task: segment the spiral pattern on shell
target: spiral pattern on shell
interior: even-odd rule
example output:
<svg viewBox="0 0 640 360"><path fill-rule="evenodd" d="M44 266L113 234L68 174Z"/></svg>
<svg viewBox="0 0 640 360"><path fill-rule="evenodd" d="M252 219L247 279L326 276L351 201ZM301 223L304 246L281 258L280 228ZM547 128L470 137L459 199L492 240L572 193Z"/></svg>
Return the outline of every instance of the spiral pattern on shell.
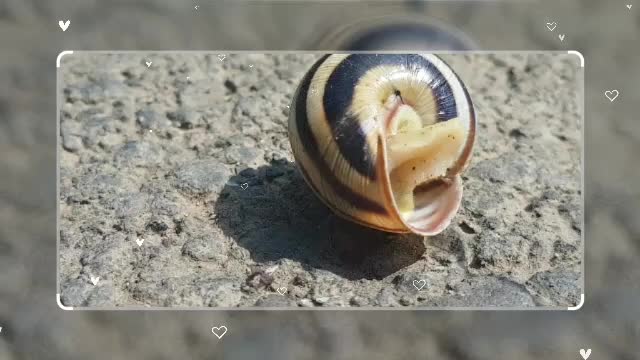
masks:
<svg viewBox="0 0 640 360"><path fill-rule="evenodd" d="M322 201L340 216L363 225L389 232L412 232L424 235L435 235L445 229L459 208L462 195L461 173L469 163L475 138L476 122L472 103L466 88L454 71L437 56L429 54L334 54L324 56L315 63L303 78L293 98L289 120L289 135L294 156L305 180Z"/></svg>

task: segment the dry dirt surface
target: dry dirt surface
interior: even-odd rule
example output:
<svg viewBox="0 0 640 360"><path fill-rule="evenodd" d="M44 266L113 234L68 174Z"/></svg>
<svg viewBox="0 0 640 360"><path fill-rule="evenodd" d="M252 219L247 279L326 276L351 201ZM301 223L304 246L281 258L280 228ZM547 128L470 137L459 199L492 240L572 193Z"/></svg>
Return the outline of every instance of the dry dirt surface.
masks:
<svg viewBox="0 0 640 360"><path fill-rule="evenodd" d="M564 53L441 55L461 77L475 103L479 128L474 158L463 179L465 190L462 208L446 232L428 239L412 235L392 235L350 224L337 218L312 194L294 164L287 134L288 105L299 81L320 54L269 54L161 53L115 54L77 52L64 57L60 71L59 194L59 285L64 305L78 307L482 307L572 306L578 303L582 289L581 105L582 83L578 57ZM96 286L90 278L100 276Z"/></svg>

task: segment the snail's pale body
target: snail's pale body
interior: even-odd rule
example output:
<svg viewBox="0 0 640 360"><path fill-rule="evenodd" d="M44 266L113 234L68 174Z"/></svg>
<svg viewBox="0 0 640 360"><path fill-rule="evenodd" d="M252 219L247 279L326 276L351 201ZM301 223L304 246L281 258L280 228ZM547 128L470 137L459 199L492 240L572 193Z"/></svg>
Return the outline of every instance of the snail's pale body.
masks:
<svg viewBox="0 0 640 360"><path fill-rule="evenodd" d="M469 162L475 137L475 120L473 106L464 86L457 76L444 62L434 55L358 54L337 54L323 57L305 75L294 97L289 122L289 135L294 155L306 181L319 197L340 216L367 226L390 232L412 232L425 235L438 234L448 225L460 206L462 191L460 174Z"/></svg>

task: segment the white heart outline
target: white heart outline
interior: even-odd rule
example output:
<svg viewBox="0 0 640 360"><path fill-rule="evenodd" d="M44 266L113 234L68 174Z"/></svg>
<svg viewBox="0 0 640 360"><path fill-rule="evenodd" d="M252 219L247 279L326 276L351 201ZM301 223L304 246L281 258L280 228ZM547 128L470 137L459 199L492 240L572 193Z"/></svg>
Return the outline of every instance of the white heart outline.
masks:
<svg viewBox="0 0 640 360"><path fill-rule="evenodd" d="M287 288L285 287L281 287L276 289L276 292L283 296L286 294L287 290Z"/></svg>
<svg viewBox="0 0 640 360"><path fill-rule="evenodd" d="M58 23L63 32L67 30L70 24L70 20L66 20L66 22L64 22L61 20L59 20L59 23Z"/></svg>
<svg viewBox="0 0 640 360"><path fill-rule="evenodd" d="M143 239L136 238L138 239L135 240L137 244L139 247L143 245L141 244L143 244L145 240Z"/></svg>
<svg viewBox="0 0 640 360"><path fill-rule="evenodd" d="M413 280L413 286L419 291L426 286L426 280L422 279L418 280ZM418 286L419 285L421 286Z"/></svg>
<svg viewBox="0 0 640 360"><path fill-rule="evenodd" d="M559 34L558 36L561 41L563 41L565 37L565 34Z"/></svg>
<svg viewBox="0 0 640 360"><path fill-rule="evenodd" d="M627 4L626 7L630 10L632 6L632 4Z"/></svg>
<svg viewBox="0 0 640 360"><path fill-rule="evenodd" d="M244 190L246 190L248 187L248 183L242 183L240 187Z"/></svg>
<svg viewBox="0 0 640 360"><path fill-rule="evenodd" d="M228 330L226 326L223 325L219 327L212 327L211 330L214 335L220 339L226 334ZM218 331L223 330L219 335L216 331L220 332Z"/></svg>
<svg viewBox="0 0 640 360"><path fill-rule="evenodd" d="M557 24L554 20L554 22L550 22L546 23L547 28L551 31L554 31L557 26ZM553 25L553 27L550 27L550 25Z"/></svg>
<svg viewBox="0 0 640 360"><path fill-rule="evenodd" d="M96 286L100 280L100 276L96 277L91 276L90 279L94 286Z"/></svg>
<svg viewBox="0 0 640 360"><path fill-rule="evenodd" d="M144 63L148 66L146 67L150 67L152 63L151 61L147 61Z"/></svg>
<svg viewBox="0 0 640 360"><path fill-rule="evenodd" d="M616 89L612 89L614 90L608 90L604 92L606 98L607 97L612 103L619 95L619 91ZM613 94L615 91L615 96L612 97L608 94Z"/></svg>

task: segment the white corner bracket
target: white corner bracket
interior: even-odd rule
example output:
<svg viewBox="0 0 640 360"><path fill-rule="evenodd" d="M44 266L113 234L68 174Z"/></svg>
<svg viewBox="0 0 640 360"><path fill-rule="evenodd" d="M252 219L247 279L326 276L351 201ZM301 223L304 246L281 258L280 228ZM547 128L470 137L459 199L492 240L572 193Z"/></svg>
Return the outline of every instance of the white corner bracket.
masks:
<svg viewBox="0 0 640 360"><path fill-rule="evenodd" d="M59 53L56 60L56 67L59 68L60 68L60 63L63 56L68 54L72 54L75 52L73 51L66 50Z"/></svg>
<svg viewBox="0 0 640 360"><path fill-rule="evenodd" d="M580 301L578 305L574 307L568 307L567 309L570 311L574 311L578 310L584 305L585 299L585 294L581 294Z"/></svg>
<svg viewBox="0 0 640 360"><path fill-rule="evenodd" d="M74 310L74 308L72 307L68 307L63 305L61 301L61 296L58 292L58 294L56 294L56 300L58 307L65 311Z"/></svg>
<svg viewBox="0 0 640 360"><path fill-rule="evenodd" d="M574 50L570 50L566 53L571 54L578 56L580 60L581 67L584 68L584 61L585 63L584 56L578 51Z"/></svg>

